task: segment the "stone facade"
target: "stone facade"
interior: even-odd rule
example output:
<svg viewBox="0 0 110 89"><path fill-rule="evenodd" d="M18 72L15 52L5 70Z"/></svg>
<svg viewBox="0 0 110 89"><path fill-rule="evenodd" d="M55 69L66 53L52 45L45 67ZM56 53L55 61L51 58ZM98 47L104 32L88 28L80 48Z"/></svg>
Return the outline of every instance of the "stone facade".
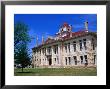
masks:
<svg viewBox="0 0 110 89"><path fill-rule="evenodd" d="M40 45L37 46L32 49L33 50L32 57L32 64L34 68L41 67L64 67L81 66L96 66L97 64L97 36L96 32L89 32L88 29L83 30L76 32L72 32L72 26L71 26L66 23L64 23L61 28L60 27L58 34L57 32L55 37L51 37L49 38Z"/></svg>

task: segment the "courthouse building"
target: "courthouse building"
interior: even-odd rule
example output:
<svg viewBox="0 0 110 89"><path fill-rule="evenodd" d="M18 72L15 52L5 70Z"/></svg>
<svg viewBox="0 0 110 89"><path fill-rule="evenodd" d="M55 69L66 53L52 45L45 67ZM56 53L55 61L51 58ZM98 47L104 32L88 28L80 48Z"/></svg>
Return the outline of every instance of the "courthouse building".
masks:
<svg viewBox="0 0 110 89"><path fill-rule="evenodd" d="M32 64L34 68L41 67L59 67L66 67L83 66L96 66L97 64L97 33L95 32L89 32L88 27L88 22L85 22L85 29L81 30L77 32L72 32L72 26L67 23L64 23L60 28L58 33L53 37L49 37L44 41L43 37L42 39L42 43L33 48L32 49Z"/></svg>

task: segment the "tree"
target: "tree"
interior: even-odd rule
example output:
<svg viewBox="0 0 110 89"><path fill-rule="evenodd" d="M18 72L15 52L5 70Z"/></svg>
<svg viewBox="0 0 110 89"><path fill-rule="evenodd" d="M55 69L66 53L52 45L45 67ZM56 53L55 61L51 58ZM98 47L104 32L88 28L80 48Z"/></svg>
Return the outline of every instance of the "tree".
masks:
<svg viewBox="0 0 110 89"><path fill-rule="evenodd" d="M27 43L31 41L31 38L28 33L29 30L27 25L21 22L17 22L14 26L14 45L16 48L17 44L24 42Z"/></svg>
<svg viewBox="0 0 110 89"><path fill-rule="evenodd" d="M17 64L21 64L22 68L22 72L23 72L23 68L28 65L30 65L30 57L28 53L28 48L27 50L26 44L21 44L18 49L18 52L16 58L17 58L16 61Z"/></svg>
<svg viewBox="0 0 110 89"><path fill-rule="evenodd" d="M29 51L28 47L28 43L31 41L31 37L30 37L28 32L29 30L27 25L21 22L17 22L14 26L14 55L15 63L20 64L21 64L22 70L23 73L23 68L30 64L30 56L28 52Z"/></svg>

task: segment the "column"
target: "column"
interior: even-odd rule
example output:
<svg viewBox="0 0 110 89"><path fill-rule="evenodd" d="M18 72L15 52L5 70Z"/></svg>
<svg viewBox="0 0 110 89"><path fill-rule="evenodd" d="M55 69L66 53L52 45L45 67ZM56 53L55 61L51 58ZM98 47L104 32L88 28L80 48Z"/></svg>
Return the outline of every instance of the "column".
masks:
<svg viewBox="0 0 110 89"><path fill-rule="evenodd" d="M41 51L41 65L43 65L43 59L42 48Z"/></svg>
<svg viewBox="0 0 110 89"><path fill-rule="evenodd" d="M51 46L52 58L51 56L52 64L53 66L54 64L54 49L53 51L54 46Z"/></svg>
<svg viewBox="0 0 110 89"><path fill-rule="evenodd" d="M58 65L62 65L62 57L60 49L60 43L58 46L58 59L56 60L60 62L59 63ZM57 62L57 63L58 63L58 62Z"/></svg>
<svg viewBox="0 0 110 89"><path fill-rule="evenodd" d="M81 64L80 57L81 56L77 55L77 65L79 66Z"/></svg>
<svg viewBox="0 0 110 89"><path fill-rule="evenodd" d="M71 66L74 66L74 60L72 56L71 59Z"/></svg>

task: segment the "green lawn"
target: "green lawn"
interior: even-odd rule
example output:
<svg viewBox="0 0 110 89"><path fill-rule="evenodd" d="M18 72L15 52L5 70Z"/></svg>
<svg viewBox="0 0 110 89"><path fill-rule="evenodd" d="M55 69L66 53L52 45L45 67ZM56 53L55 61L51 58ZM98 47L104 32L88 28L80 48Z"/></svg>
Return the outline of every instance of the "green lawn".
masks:
<svg viewBox="0 0 110 89"><path fill-rule="evenodd" d="M23 73L22 74L21 69L14 69L14 75L17 76L96 76L97 74L97 69L92 67L93 68L86 68L82 67L84 68L77 67L75 68L29 68L31 69L27 68L29 69L25 68Z"/></svg>

